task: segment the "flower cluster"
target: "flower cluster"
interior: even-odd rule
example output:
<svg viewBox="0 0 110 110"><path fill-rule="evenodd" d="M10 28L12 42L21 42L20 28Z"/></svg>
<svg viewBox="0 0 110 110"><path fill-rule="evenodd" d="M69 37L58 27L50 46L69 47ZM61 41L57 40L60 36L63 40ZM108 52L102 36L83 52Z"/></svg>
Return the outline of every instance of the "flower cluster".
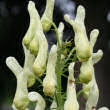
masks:
<svg viewBox="0 0 110 110"><path fill-rule="evenodd" d="M75 20L70 19L69 15L65 15L64 17L65 21L69 23L73 28L73 30L75 33L74 41L75 47L72 47L71 43L67 41L63 42L63 35L64 25L61 21L58 27L54 24L53 20L54 0L47 0L46 8L42 17L40 18L39 14L35 6L34 2L30 1L29 2L28 6L28 10L30 17L30 24L28 29L23 39L22 44L22 45L24 49L25 57L24 65L25 66L21 67L17 60L13 57L9 57L6 59L6 63L9 68L14 74L16 76L17 82L17 86L15 96L13 101L12 108L15 110L29 110L28 106L31 102L35 102L36 104L35 110L45 110L46 106L46 101L40 93L34 91L30 92L28 92L28 88L33 86L38 78L40 80L42 84L44 95L50 97L53 99L51 105L48 110L79 110L80 106L80 105L77 98L76 85L76 79L74 76L75 72L74 67L76 61L75 56L77 57L77 61L81 62L80 73L78 77L79 81L82 85L82 93L85 99L87 100L85 110L96 110L97 103L99 98L99 90L96 82L94 68L94 64L95 64L102 58L103 54L102 50L99 50L95 53L93 53L93 49L97 39L99 33L99 29L94 29L90 34L90 40L88 40L84 23L85 17L85 10L83 6L78 6ZM44 33L45 32L49 31L53 26L56 33L57 43L57 45L53 44L49 52L48 51L48 43ZM64 93L62 93L62 86L61 82L62 76L68 77L67 78L67 91ZM107 109L109 108L103 107L98 110L109 110ZM67 69L68 76L64 74L65 68ZM72 50L68 49L68 48L69 43L71 45L72 49ZM44 75L46 75L45 76L42 82L40 78ZM75 55L73 52L76 51ZM68 50L68 52L64 53Z"/></svg>

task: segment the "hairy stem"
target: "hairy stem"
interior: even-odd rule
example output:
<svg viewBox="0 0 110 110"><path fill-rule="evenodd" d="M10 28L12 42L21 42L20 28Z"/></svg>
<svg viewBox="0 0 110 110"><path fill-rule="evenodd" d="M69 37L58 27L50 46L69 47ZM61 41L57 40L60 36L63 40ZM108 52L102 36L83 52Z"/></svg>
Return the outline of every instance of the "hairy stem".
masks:
<svg viewBox="0 0 110 110"><path fill-rule="evenodd" d="M58 107L57 110L61 110L62 100L61 87L61 77L63 66L61 58L61 54L62 52L60 47L58 50L58 54L57 52L58 56L57 57L56 68L57 82L56 96L57 102Z"/></svg>

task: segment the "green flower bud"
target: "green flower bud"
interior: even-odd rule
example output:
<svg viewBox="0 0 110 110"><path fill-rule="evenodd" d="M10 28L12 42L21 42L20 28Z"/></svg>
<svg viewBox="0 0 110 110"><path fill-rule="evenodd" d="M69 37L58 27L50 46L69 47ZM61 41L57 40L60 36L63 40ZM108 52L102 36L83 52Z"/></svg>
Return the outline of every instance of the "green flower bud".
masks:
<svg viewBox="0 0 110 110"><path fill-rule="evenodd" d="M37 56L39 45L37 36L35 36L30 43L29 47L30 51L33 55Z"/></svg>
<svg viewBox="0 0 110 110"><path fill-rule="evenodd" d="M54 5L54 1L56 0L47 0L46 4L46 8L44 13L41 19L42 26L44 31L49 31L51 27L52 24L51 23L53 20L53 15Z"/></svg>
<svg viewBox="0 0 110 110"><path fill-rule="evenodd" d="M93 69L92 58L89 58L89 60L85 62L82 62L82 65L81 65L79 78L80 82L85 83L87 83L92 80Z"/></svg>

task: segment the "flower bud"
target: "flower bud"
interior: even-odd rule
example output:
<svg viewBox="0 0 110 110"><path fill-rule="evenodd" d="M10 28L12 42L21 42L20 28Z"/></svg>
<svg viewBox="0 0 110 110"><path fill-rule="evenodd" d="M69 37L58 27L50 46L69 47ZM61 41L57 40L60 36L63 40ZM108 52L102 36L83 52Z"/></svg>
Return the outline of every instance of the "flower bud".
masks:
<svg viewBox="0 0 110 110"><path fill-rule="evenodd" d="M64 104L64 110L79 110L79 105L77 100L76 91L75 83L74 82L75 80L73 74L74 76L74 63L71 63L69 66L69 74L68 79L67 92L67 98Z"/></svg>
<svg viewBox="0 0 110 110"><path fill-rule="evenodd" d="M47 57L48 49L48 43L43 33L41 33L41 35L39 37L39 49L38 54L33 65L33 67L32 67L34 72L37 77L39 77L45 72L46 66Z"/></svg>
<svg viewBox="0 0 110 110"><path fill-rule="evenodd" d="M50 96L54 96L57 82L56 79L55 69L57 57L57 46L55 45L53 45L50 51L47 65L46 76L43 81L43 90L45 94L45 95Z"/></svg>
<svg viewBox="0 0 110 110"><path fill-rule="evenodd" d="M60 22L58 27L58 31L60 43L60 45L62 45L63 39L63 34L64 26L63 22Z"/></svg>
<svg viewBox="0 0 110 110"><path fill-rule="evenodd" d="M75 32L75 36L74 41L75 41L76 53L79 60L81 62L87 61L91 56L91 54L89 42L87 36L85 27L84 23L85 15L85 10L83 6L79 6L77 10L77 14L75 20L71 20L69 16L70 15L65 15L64 17L65 21L66 21L71 24Z"/></svg>
<svg viewBox="0 0 110 110"><path fill-rule="evenodd" d="M95 74L93 69L92 80L88 84L83 84L83 93L85 98L89 100L90 100L89 97L92 97L90 96L90 93L94 99L96 98L98 102L98 97L99 97L99 90L96 82L96 79L95 79ZM92 91L91 94L90 91ZM92 89L91 89L92 88ZM94 88L94 89L93 88ZM93 91L94 91L94 92ZM93 93L92 92L93 92ZM95 95L94 95L95 94Z"/></svg>
<svg viewBox="0 0 110 110"><path fill-rule="evenodd" d="M6 62L7 66L11 69L9 70L13 70L12 71L15 75L17 79L17 86L16 93L14 98L14 102L13 103L16 109L23 110L26 108L29 103L28 97L27 82L27 78L28 78L26 73L25 72L22 68L22 66L21 68L17 61L14 57L8 57L6 60Z"/></svg>
<svg viewBox="0 0 110 110"><path fill-rule="evenodd" d="M29 48L30 43L35 36L36 32L37 22L37 18L36 13L35 6L34 2L30 1L29 2L28 6L28 10L30 17L30 24L28 29L23 39L23 42L26 47ZM36 48L37 50L37 45ZM36 43L37 43L37 42L36 41Z"/></svg>
<svg viewBox="0 0 110 110"><path fill-rule="evenodd" d="M93 66L92 79L88 84L83 84L83 88L84 92L83 93L85 98L88 99L90 91L90 89L93 88L91 87L95 85L95 86L98 92L97 82L96 84L96 82L94 70L94 68ZM92 56L92 65L96 64L100 59L101 61L102 55L103 57L103 52L100 50L99 49L97 53L93 53ZM97 91L97 95L98 93Z"/></svg>
<svg viewBox="0 0 110 110"><path fill-rule="evenodd" d="M56 88L56 80L52 77L54 76L47 75L43 81L43 91L46 96L54 96Z"/></svg>
<svg viewBox="0 0 110 110"><path fill-rule="evenodd" d="M29 47L30 51L33 55L37 56L39 45L37 36L35 37L34 37L30 43Z"/></svg>
<svg viewBox="0 0 110 110"><path fill-rule="evenodd" d="M17 78L17 86L16 93L14 98L14 102L13 102L16 108L20 110L25 110L26 106L27 107L29 103L28 95L27 84L27 77L25 73L26 72L22 72Z"/></svg>
<svg viewBox="0 0 110 110"><path fill-rule="evenodd" d="M46 8L44 13L41 19L42 26L44 31L49 31L51 27L53 18L54 2L56 0L47 0L46 4Z"/></svg>
<svg viewBox="0 0 110 110"><path fill-rule="evenodd" d="M37 25L36 30L36 38L37 36L36 40L38 39L39 49L37 55L37 56L33 65L33 67L32 67L34 72L37 77L41 76L45 71L46 67L47 56L48 50L48 43L46 38L45 37L44 33L43 32L42 25L40 19L40 17L36 9L34 9L36 13L35 12L36 16L36 20L37 24L35 25ZM34 41L34 44L32 40L30 44L33 44L31 45L30 46L30 50L33 51L33 49L36 54L36 49L37 51L36 47L35 43L36 41ZM33 47L34 45L35 47Z"/></svg>
<svg viewBox="0 0 110 110"><path fill-rule="evenodd" d="M97 105L98 100L99 96L99 91L97 86L98 85L94 83L92 87L90 89L89 95L88 99L86 103L86 109L84 110L92 110L92 107L96 107Z"/></svg>
<svg viewBox="0 0 110 110"><path fill-rule="evenodd" d="M93 49L97 39L99 32L97 29L93 29L95 30L91 31L90 38L90 47L91 55L92 55L87 61L83 62L82 63L80 70L80 73L79 78L82 83L87 83L92 80L92 76L94 69L93 65L95 61L96 61L101 58L98 58L94 57L96 58L94 62L93 61L93 57L94 53L93 55ZM98 54L102 55L102 52L100 51L99 50Z"/></svg>
<svg viewBox="0 0 110 110"><path fill-rule="evenodd" d="M45 101L41 95L39 93L35 92L30 92L28 95L30 101L35 102L36 102L36 105L35 110L44 110L45 109L45 105L46 105Z"/></svg>
<svg viewBox="0 0 110 110"><path fill-rule="evenodd" d="M80 82L85 83L87 83L92 80L93 69L92 58L89 58L89 60L85 62L82 62L82 64L80 70L79 78Z"/></svg>

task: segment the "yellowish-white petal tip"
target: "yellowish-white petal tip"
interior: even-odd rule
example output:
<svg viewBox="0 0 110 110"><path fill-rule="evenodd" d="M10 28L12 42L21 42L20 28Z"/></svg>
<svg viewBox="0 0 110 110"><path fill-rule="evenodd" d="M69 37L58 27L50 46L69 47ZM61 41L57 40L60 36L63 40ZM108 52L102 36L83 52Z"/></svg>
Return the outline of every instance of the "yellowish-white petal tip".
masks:
<svg viewBox="0 0 110 110"><path fill-rule="evenodd" d="M52 47L52 51L53 49L55 53L57 50L57 46L55 45L53 45Z"/></svg>
<svg viewBox="0 0 110 110"><path fill-rule="evenodd" d="M64 24L65 23L61 22L60 21L58 29L61 33L64 29Z"/></svg>
<svg viewBox="0 0 110 110"><path fill-rule="evenodd" d="M10 56L11 57L7 57L6 60L6 64L8 65L12 63L14 60L15 62L15 58Z"/></svg>
<svg viewBox="0 0 110 110"><path fill-rule="evenodd" d="M98 53L93 53L92 57L93 59L93 64L95 64L100 61L103 55L103 51L99 49L97 52Z"/></svg>
<svg viewBox="0 0 110 110"><path fill-rule="evenodd" d="M83 10L84 12L85 8L81 5L79 5L78 8L78 10Z"/></svg>
<svg viewBox="0 0 110 110"><path fill-rule="evenodd" d="M98 50L98 55L103 56L103 52L100 48L100 50Z"/></svg>
<svg viewBox="0 0 110 110"><path fill-rule="evenodd" d="M29 1L28 6L28 10L31 11L32 11L33 8L35 8L35 3L33 1Z"/></svg>
<svg viewBox="0 0 110 110"><path fill-rule="evenodd" d="M77 9L77 13L76 20L80 20L79 19L82 21L83 20L84 22L85 16L85 8L81 5L79 5Z"/></svg>
<svg viewBox="0 0 110 110"><path fill-rule="evenodd" d="M102 107L97 110L110 110L106 107Z"/></svg>
<svg viewBox="0 0 110 110"><path fill-rule="evenodd" d="M94 29L93 32L98 33L99 33L99 30L98 29Z"/></svg>
<svg viewBox="0 0 110 110"><path fill-rule="evenodd" d="M91 31L91 36L93 37L97 37L99 33L99 30L97 29L93 29L95 30Z"/></svg>
<svg viewBox="0 0 110 110"><path fill-rule="evenodd" d="M97 59L100 58L101 59L103 55L103 51L99 49L97 53L97 57L98 55Z"/></svg>
<svg viewBox="0 0 110 110"><path fill-rule="evenodd" d="M64 17L65 21L69 21L70 20L70 16L67 14L65 14Z"/></svg>
<svg viewBox="0 0 110 110"><path fill-rule="evenodd" d="M79 5L77 11L77 12L81 14L85 14L85 8L81 5Z"/></svg>
<svg viewBox="0 0 110 110"><path fill-rule="evenodd" d="M63 27L64 29L64 23L62 22L60 22L59 26Z"/></svg>
<svg viewBox="0 0 110 110"><path fill-rule="evenodd" d="M30 101L34 102L38 100L38 96L36 92L30 92L28 95Z"/></svg>

